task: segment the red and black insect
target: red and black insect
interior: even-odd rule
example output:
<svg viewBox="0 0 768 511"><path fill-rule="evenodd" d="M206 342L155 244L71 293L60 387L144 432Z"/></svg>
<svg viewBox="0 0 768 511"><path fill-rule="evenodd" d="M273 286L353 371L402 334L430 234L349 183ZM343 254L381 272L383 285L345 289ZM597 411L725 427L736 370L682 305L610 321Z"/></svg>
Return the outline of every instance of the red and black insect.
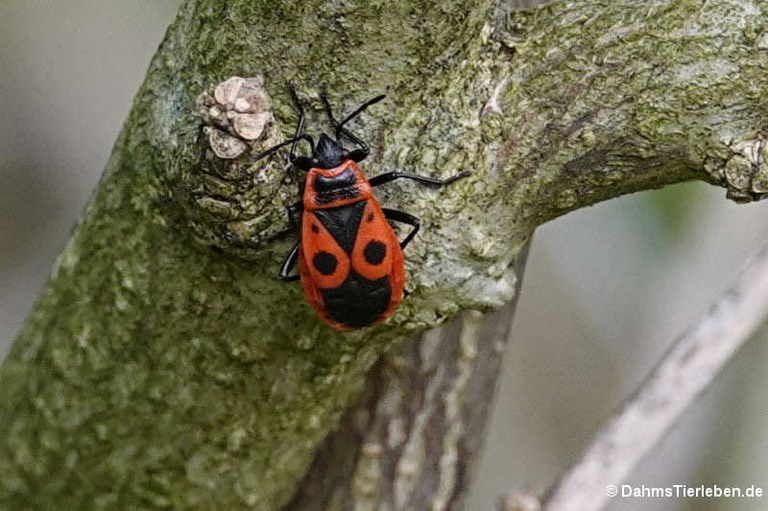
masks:
<svg viewBox="0 0 768 511"><path fill-rule="evenodd" d="M255 159L260 159L291 143L290 159L292 165L307 173L302 200L288 207L290 219L295 223L294 215L301 212L301 228L300 239L288 254L280 268L279 277L285 281L301 280L306 298L321 319L334 328L341 330L365 327L386 320L402 299L404 287L404 262L402 250L414 237L420 228L420 220L411 214L382 207L372 193L372 188L402 178L440 187L467 176L466 172L444 180L403 172L390 172L368 179L357 164L368 156L370 151L366 143L344 126L370 106L384 99L383 94L368 101L339 122L335 118L327 98L322 96L326 112L335 133L335 139L322 132L316 146L312 137L304 133L305 113L295 90L290 88L300 114L294 137L265 151ZM388 221L401 222L411 226L411 230L402 241L398 240ZM311 156L298 156L297 145L302 140L309 144ZM342 136L358 147L350 151L342 147ZM292 275L291 271L298 262L299 275Z"/></svg>

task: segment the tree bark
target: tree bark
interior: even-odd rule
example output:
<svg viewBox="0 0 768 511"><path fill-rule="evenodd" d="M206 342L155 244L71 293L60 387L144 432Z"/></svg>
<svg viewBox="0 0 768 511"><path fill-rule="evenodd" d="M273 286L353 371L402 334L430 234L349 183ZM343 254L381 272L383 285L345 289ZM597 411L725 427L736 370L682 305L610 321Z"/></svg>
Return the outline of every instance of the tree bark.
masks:
<svg viewBox="0 0 768 511"><path fill-rule="evenodd" d="M522 280L518 280L514 300L498 310L484 316L476 311L469 311L447 324L404 342L391 352L384 355L369 373L367 386L358 402L348 410L338 429L327 438L318 452L293 501L284 508L294 511L318 511L334 509L376 510L463 509L473 471L483 443L483 435L495 392L503 355L509 336ZM527 259L523 255L516 264L515 273L521 276Z"/></svg>
<svg viewBox="0 0 768 511"><path fill-rule="evenodd" d="M512 300L517 277L513 269L536 226L560 214L626 193L696 178L727 187L730 196L741 201L763 198L768 188L764 134L766 126L766 9L761 1L671 0L558 3L527 13L512 12L492 2L275 2L187 0L158 51L94 196L0 372L0 507L12 509L92 508L277 509L289 501L322 441L359 394L375 361L404 338L435 326L460 311L488 311ZM345 334L329 330L301 302L301 289L276 282L274 270L293 239L283 206L296 198L296 183L286 178L280 156L255 162L253 156L279 139L291 137L295 118L286 89L292 81L308 104L310 127L321 127L319 90L326 89L333 104L345 111L386 90L388 101L373 108L355 128L375 149L364 169L371 175L398 169L444 177L469 169L473 176L438 192L403 184L379 195L383 202L423 217L423 229L407 260L409 296L386 325ZM208 149L200 125L198 97L233 75L252 77L263 74L274 124L239 157L224 160Z"/></svg>

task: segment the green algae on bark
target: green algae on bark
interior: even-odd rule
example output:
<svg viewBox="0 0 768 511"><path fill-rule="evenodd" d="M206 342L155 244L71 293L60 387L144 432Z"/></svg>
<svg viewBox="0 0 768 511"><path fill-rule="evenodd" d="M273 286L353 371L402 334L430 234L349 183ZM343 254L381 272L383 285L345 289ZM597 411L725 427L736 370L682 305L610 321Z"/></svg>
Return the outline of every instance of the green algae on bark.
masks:
<svg viewBox="0 0 768 511"><path fill-rule="evenodd" d="M370 366L403 336L434 326L459 310L495 308L513 297L515 277L510 268L536 226L562 213L625 193L695 178L725 185L739 199L763 198L765 178L762 136L766 127L766 5L747 1L559 2L529 13L507 13L500 21L493 2L287 2L190 0L184 3L154 60L94 196L0 372L0 508L70 508L277 509L290 498L318 446L362 386ZM266 162L243 180L209 179L201 156L196 97L230 77L261 75L273 104L275 136L290 137L295 119L286 88L292 81L309 101L310 125L323 129L318 92L324 88L343 110L381 92L389 98L354 127L372 142L373 154L364 167L371 175L396 169L443 177L468 169L473 176L444 191L425 190L402 183L381 191L382 202L421 215L424 228L407 255L409 297L385 326L344 334L327 330L303 303L300 289L275 280L275 267L293 239L283 206L297 194L295 181L286 180L278 157ZM204 235L206 227L186 208L199 190L223 198L243 192L242 186L258 187L243 239ZM205 211L222 211L208 200Z"/></svg>

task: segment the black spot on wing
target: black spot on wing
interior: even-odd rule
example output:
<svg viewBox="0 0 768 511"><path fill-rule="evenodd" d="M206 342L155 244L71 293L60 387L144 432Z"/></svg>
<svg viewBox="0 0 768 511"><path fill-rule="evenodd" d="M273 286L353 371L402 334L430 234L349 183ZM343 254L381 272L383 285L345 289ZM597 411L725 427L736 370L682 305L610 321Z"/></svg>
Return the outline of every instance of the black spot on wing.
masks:
<svg viewBox="0 0 768 511"><path fill-rule="evenodd" d="M381 264L386 255L386 245L380 241L374 240L370 240L366 245L363 251L364 258L368 264L375 265Z"/></svg>
<svg viewBox="0 0 768 511"><path fill-rule="evenodd" d="M335 271L338 265L337 258L331 253L324 251L320 251L315 254L312 262L315 269L320 273L327 276L332 275Z"/></svg>

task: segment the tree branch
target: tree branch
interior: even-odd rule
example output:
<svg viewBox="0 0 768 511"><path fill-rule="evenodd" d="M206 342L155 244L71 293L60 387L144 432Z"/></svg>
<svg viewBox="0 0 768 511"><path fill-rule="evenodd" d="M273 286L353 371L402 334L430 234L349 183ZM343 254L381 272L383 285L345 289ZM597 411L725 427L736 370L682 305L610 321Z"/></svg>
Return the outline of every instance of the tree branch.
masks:
<svg viewBox="0 0 768 511"><path fill-rule="evenodd" d="M488 311L512 300L517 277L512 269L536 226L564 212L633 191L694 178L725 184L738 198L760 198L764 194L766 101L765 4L757 2L671 0L557 3L529 14L503 13L490 1L329 2L313 0L296 5L246 0L186 0L154 59L98 189L0 372L0 507L50 508L139 507L275 509L289 500L319 445L363 387L367 372L379 357L404 338L435 326L461 310ZM274 270L293 239L283 206L296 198L296 183L286 180L281 158L253 161L253 156L276 140L290 137L295 119L286 88L296 82L310 114L309 125L319 130L323 115L317 92L324 87L341 111L386 90L389 102L372 108L355 128L375 149L365 168L372 175L391 170L419 171L442 178L470 168L472 176L439 193L405 185L381 194L382 201L422 216L424 229L408 255L408 298L386 325L347 334L330 331L301 302L301 290L275 281ZM212 151L201 131L197 98L231 76L263 77L272 124L240 154Z"/></svg>
<svg viewBox="0 0 768 511"><path fill-rule="evenodd" d="M599 511L617 494L609 495L609 487L617 488L641 459L650 452L690 405L714 380L726 364L764 321L768 315L768 245L752 259L736 281L706 315L676 342L633 395L597 435L581 457L544 496L540 505L532 504L532 497L514 493L503 499L502 510L513 511L542 509L548 511Z"/></svg>
<svg viewBox="0 0 768 511"><path fill-rule="evenodd" d="M702 2L680 0L641 2L622 1L603 4L558 2L534 11L508 13L499 36L505 48L514 54L513 64L501 77L498 103L505 116L516 121L505 129L495 166L515 178L527 211L540 223L569 211L618 195L690 179L700 179L726 187L730 198L745 201L763 198L768 188L768 168L763 134L766 121L763 86L759 84L766 68L763 3L726 1Z"/></svg>
<svg viewBox="0 0 768 511"><path fill-rule="evenodd" d="M294 511L320 511L333 509L454 510L462 509L483 441L486 421L494 399L503 353L509 337L522 279L517 282L514 300L497 311L484 316L472 311L441 327L406 341L391 353L384 355L369 375L367 388L357 403L349 409L338 430L330 434L318 452L293 501L284 509ZM527 257L521 257L514 272L522 276Z"/></svg>

